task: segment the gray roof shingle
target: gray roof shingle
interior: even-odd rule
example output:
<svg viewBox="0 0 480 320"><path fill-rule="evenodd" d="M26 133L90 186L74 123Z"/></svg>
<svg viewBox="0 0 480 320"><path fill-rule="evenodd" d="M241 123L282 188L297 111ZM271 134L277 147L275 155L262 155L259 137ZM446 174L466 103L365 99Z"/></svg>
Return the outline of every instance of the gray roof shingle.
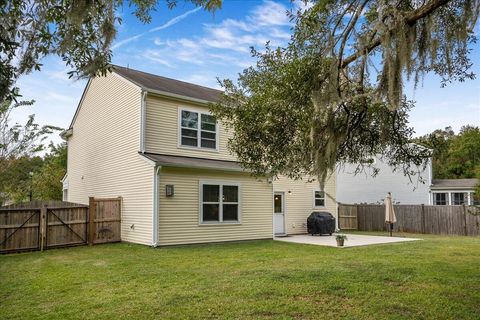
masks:
<svg viewBox="0 0 480 320"><path fill-rule="evenodd" d="M432 189L439 188L439 189L456 188L475 188L476 185L480 182L479 179L433 179L432 182Z"/></svg>
<svg viewBox="0 0 480 320"><path fill-rule="evenodd" d="M120 66L113 65L113 71L141 87L147 91L151 91L164 92L184 97L207 101L210 102L217 102L222 94L222 91L194 84L160 76L132 69Z"/></svg>
<svg viewBox="0 0 480 320"><path fill-rule="evenodd" d="M238 162L232 161L219 160L200 158L180 156L167 155L163 154L145 153L139 153L143 156L159 165L167 167L185 167L189 168L210 169L228 171L236 171L243 172L244 170Z"/></svg>

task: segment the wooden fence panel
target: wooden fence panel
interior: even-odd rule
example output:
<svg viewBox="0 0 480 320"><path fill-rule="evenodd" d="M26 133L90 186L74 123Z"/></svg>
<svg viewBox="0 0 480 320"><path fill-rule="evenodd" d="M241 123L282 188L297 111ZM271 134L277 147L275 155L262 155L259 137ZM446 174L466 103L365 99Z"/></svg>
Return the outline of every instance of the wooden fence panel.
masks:
<svg viewBox="0 0 480 320"><path fill-rule="evenodd" d="M87 229L88 207L50 208L47 207L47 228L46 247L49 248L53 247L78 245L87 243Z"/></svg>
<svg viewBox="0 0 480 320"><path fill-rule="evenodd" d="M462 206L445 206L423 205L395 205L394 207L397 219L397 223L394 224L394 232L401 232L423 233L445 235L463 235L476 236L480 235L480 213L478 208ZM356 207L357 221L357 230L364 231L387 231L387 226L385 223L385 205L367 205L363 204L355 205L349 205L339 204L339 215L345 211L356 212L352 207Z"/></svg>
<svg viewBox="0 0 480 320"><path fill-rule="evenodd" d="M40 230L40 209L16 208L11 209L0 209L0 252L5 252L29 250L34 250L39 248Z"/></svg>
<svg viewBox="0 0 480 320"><path fill-rule="evenodd" d="M94 203L94 208L95 214L93 230L94 230L93 241L94 244L121 241L121 198L107 198L105 199L93 199Z"/></svg>
<svg viewBox="0 0 480 320"><path fill-rule="evenodd" d="M121 198L112 198L104 199L90 198L90 206L60 201L36 201L0 207L0 253L28 250L40 250L63 246L85 245L89 242L93 244L121 241L120 225L121 217Z"/></svg>
<svg viewBox="0 0 480 320"><path fill-rule="evenodd" d="M358 228L357 213L357 206L353 205L342 205L340 206L339 207L339 216L338 218L339 220L338 224L340 229L347 230L355 230Z"/></svg>
<svg viewBox="0 0 480 320"><path fill-rule="evenodd" d="M468 209L467 207L466 218L467 234L469 235L476 236L480 236L480 210L479 208L475 208L469 207Z"/></svg>

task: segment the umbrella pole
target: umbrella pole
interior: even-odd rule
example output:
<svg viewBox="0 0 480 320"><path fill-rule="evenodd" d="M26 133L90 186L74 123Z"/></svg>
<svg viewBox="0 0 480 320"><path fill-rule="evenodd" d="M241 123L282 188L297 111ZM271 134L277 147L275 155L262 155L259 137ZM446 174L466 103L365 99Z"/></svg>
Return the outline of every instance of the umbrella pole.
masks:
<svg viewBox="0 0 480 320"><path fill-rule="evenodd" d="M390 237L392 237L393 225L393 223L390 223Z"/></svg>

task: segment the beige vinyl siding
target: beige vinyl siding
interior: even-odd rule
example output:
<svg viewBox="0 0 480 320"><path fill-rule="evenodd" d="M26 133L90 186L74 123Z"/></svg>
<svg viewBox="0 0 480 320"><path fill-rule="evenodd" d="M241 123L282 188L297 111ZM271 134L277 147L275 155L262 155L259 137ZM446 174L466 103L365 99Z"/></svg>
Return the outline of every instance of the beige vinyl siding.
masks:
<svg viewBox="0 0 480 320"><path fill-rule="evenodd" d="M273 182L274 191L285 192L285 213L286 211L285 225L287 234L302 234L307 233L306 220L312 211L325 211L329 212L336 217L337 208L335 199L335 175L333 174L327 181L325 187L325 196L326 206L321 208L314 207L314 190L319 190L319 186L318 181L308 182L307 178L300 180L292 180L282 176L277 179ZM287 193L291 190L291 194Z"/></svg>
<svg viewBox="0 0 480 320"><path fill-rule="evenodd" d="M235 160L236 158L230 154L227 148L228 139L231 135L220 122L218 126L219 138L219 143L218 152L214 150L192 149L191 148L179 147L178 143L179 121L178 116L179 112L179 108L185 108L193 111L198 110L204 112L208 112L208 107L190 104L186 102L182 102L171 100L151 94L148 94L146 102L146 119L145 148L146 152L184 156L226 160Z"/></svg>
<svg viewBox="0 0 480 320"><path fill-rule="evenodd" d="M159 245L172 245L240 240L272 238L272 215L273 211L272 194L272 185L265 181L258 181L246 173L226 172L179 168L162 168L159 179L160 183L159 206ZM200 180L210 180L240 183L240 195L241 224L219 224L199 225L199 184ZM165 197L165 188L167 184L174 185L174 197Z"/></svg>
<svg viewBox="0 0 480 320"><path fill-rule="evenodd" d="M108 76L93 78L86 92L73 126L73 134L68 140L68 201L87 204L89 196L102 197L122 197L122 240L132 242L152 245L153 185L153 179L154 171L153 167L138 155L140 134L141 92L139 88L115 74L109 74Z"/></svg>

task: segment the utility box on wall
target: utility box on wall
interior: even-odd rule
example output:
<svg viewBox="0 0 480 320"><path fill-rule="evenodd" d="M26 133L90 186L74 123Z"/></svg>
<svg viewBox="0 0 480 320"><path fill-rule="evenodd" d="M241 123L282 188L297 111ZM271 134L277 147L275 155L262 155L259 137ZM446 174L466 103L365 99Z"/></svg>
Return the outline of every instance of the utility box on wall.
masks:
<svg viewBox="0 0 480 320"><path fill-rule="evenodd" d="M174 185L166 185L165 187L166 197L173 197L174 195Z"/></svg>

